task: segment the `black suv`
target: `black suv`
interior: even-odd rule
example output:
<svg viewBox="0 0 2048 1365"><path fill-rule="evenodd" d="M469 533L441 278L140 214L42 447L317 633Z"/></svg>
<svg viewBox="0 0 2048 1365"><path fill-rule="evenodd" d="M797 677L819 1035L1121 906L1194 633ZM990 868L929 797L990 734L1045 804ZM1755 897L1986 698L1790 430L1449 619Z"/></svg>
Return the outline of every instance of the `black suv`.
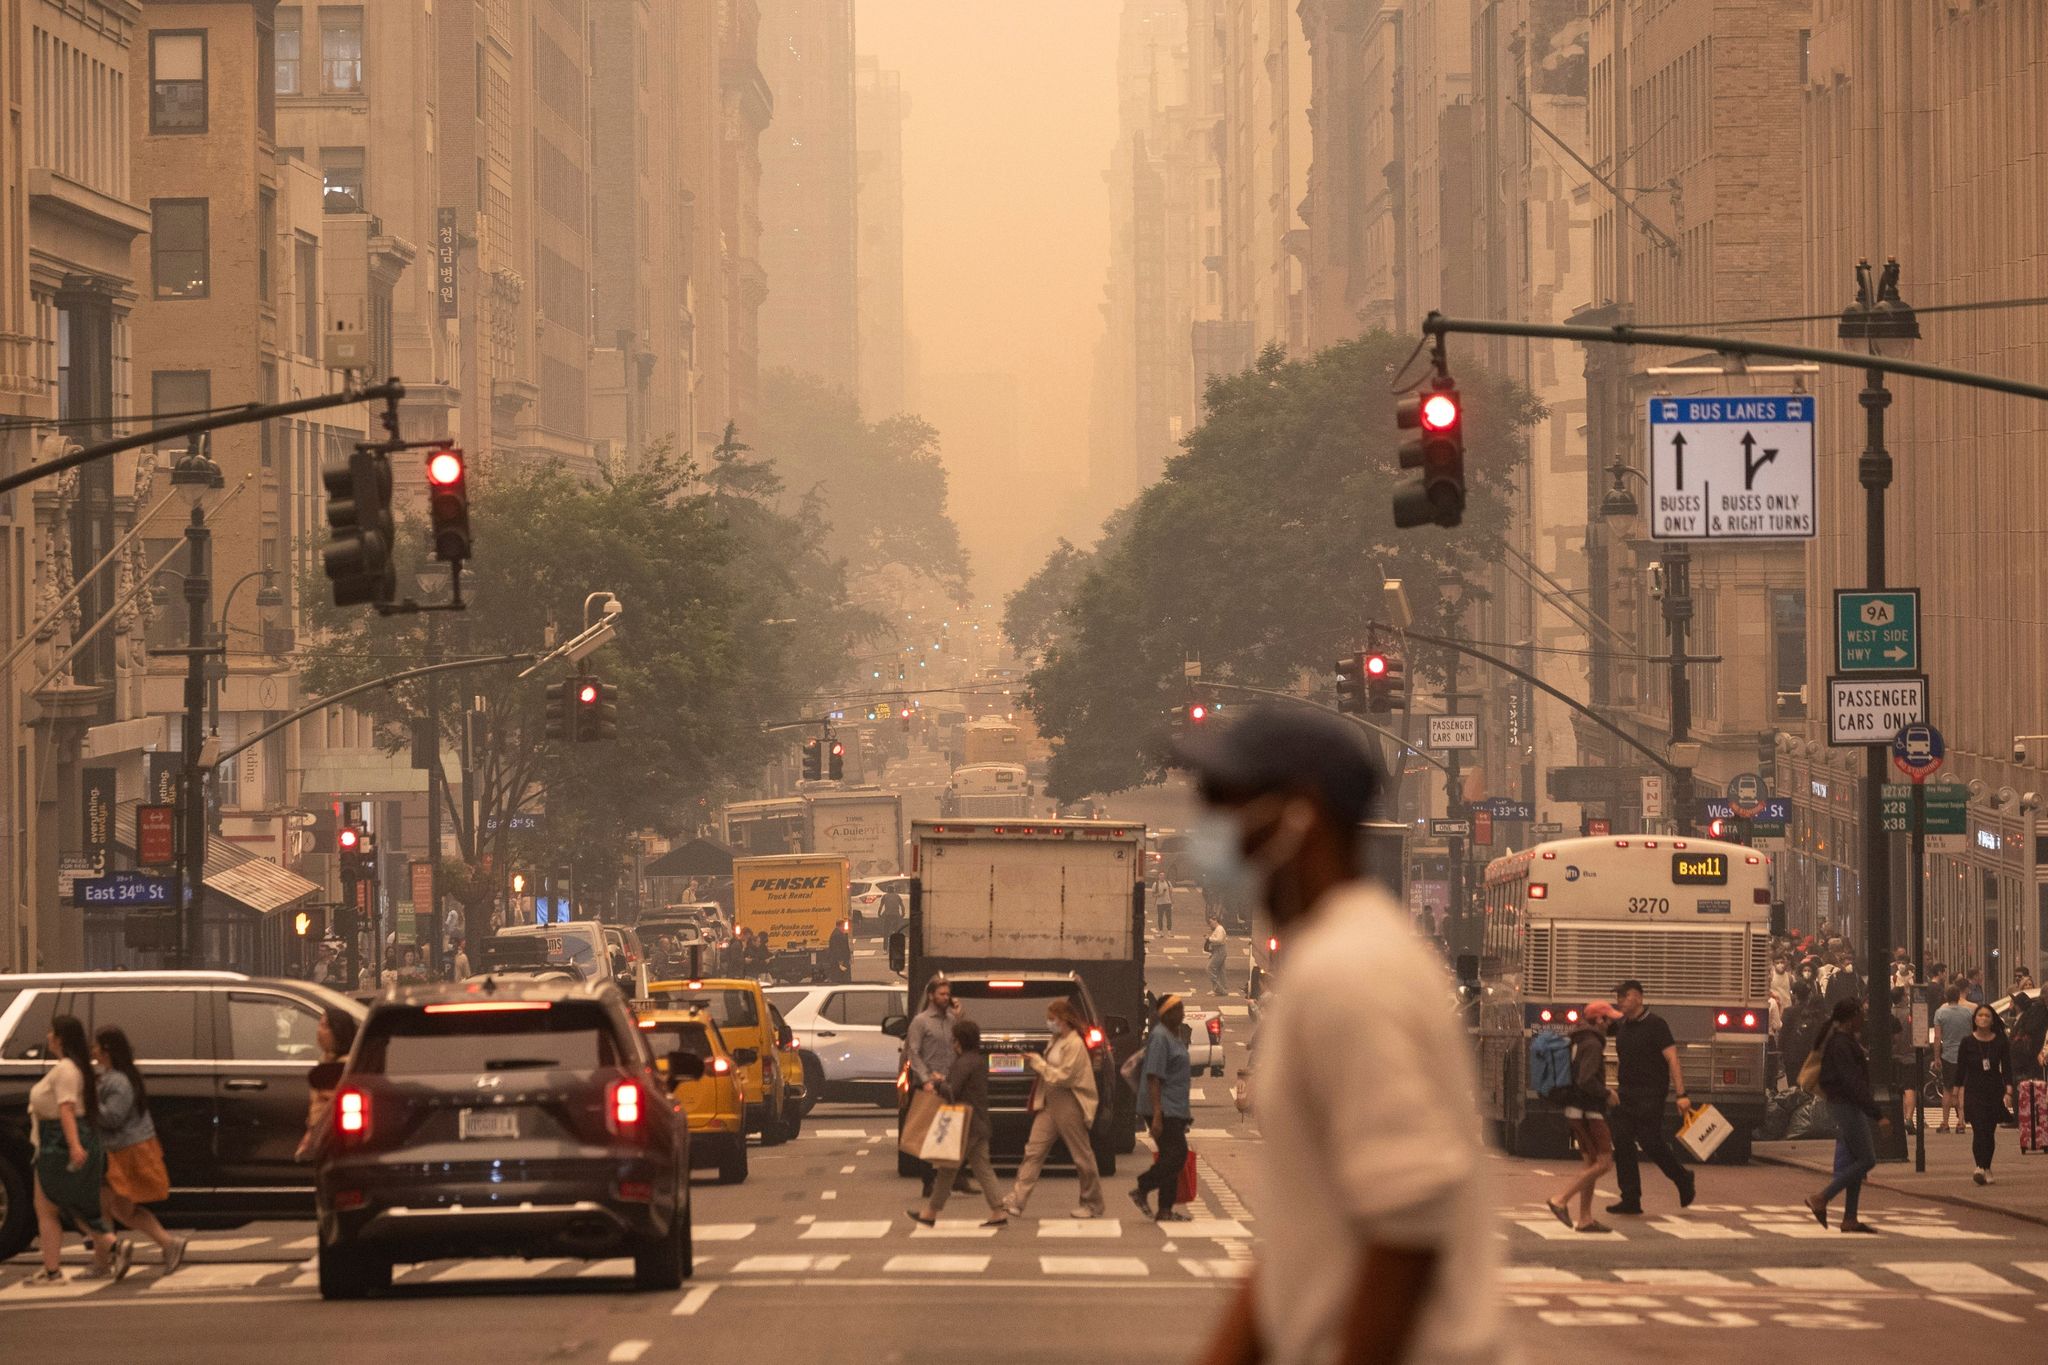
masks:
<svg viewBox="0 0 2048 1365"><path fill-rule="evenodd" d="M1109 1036L1111 1025L1099 1011L1083 980L1076 973L993 971L949 974L953 998L964 1017L976 1020L982 1031L982 1048L989 1058L989 1088L992 1125L991 1158L1006 1163L1020 1158L1033 1120L1027 1106L1035 1074L1022 1057L1029 1052L1043 1053L1053 1040L1045 1012L1052 999L1068 998L1082 1018L1082 1036L1094 1064L1098 1109L1089 1135L1101 1175L1114 1175L1117 1155L1116 1122L1119 1076ZM885 1024L884 1031L898 1037L907 1032L907 1022L899 1018ZM908 1159L899 1157L899 1172L908 1175L915 1169ZM1055 1143L1054 1156L1064 1152L1064 1143ZM907 1110L907 1091L898 1118Z"/></svg>
<svg viewBox="0 0 2048 1365"><path fill-rule="evenodd" d="M394 1262L477 1257L634 1257L636 1282L645 1289L676 1288L692 1271L687 1129L619 992L611 983L495 979L463 986L404 989L374 1003L343 1073L316 1171L320 1286L324 1298L355 1298L389 1287ZM702 1058L679 1052L669 1058L670 1077L701 1077Z"/></svg>
<svg viewBox="0 0 2048 1365"><path fill-rule="evenodd" d="M171 1200L159 1210L168 1220L219 1226L261 1218L305 1218L312 1209L312 1170L293 1158L306 1128L307 1072L320 1060L316 1034L321 1012L333 1007L361 1019L365 1007L323 986L299 981L252 978L235 972L82 972L0 976L0 1261L20 1253L35 1236L27 1094L49 1064L44 1052L51 1018L75 1014L90 1035L100 1025L119 1024L134 1044L171 1182Z"/></svg>

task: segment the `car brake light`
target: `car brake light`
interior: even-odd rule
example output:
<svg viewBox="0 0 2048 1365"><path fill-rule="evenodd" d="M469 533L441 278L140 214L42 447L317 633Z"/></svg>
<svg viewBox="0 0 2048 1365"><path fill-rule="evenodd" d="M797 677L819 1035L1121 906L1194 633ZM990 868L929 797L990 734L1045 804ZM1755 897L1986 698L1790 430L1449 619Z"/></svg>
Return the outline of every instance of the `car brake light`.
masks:
<svg viewBox="0 0 2048 1365"><path fill-rule="evenodd" d="M1269 952L1276 952L1278 948L1278 942L1277 937L1268 937L1267 947Z"/></svg>
<svg viewBox="0 0 2048 1365"><path fill-rule="evenodd" d="M1577 1022L1579 1018L1579 1011L1575 1009L1567 1010L1566 1017L1566 1022Z"/></svg>
<svg viewBox="0 0 2048 1365"><path fill-rule="evenodd" d="M611 1092L610 1116L615 1130L622 1130L637 1127L642 1119L642 1099L640 1087L636 1081L625 1079L614 1083Z"/></svg>
<svg viewBox="0 0 2048 1365"><path fill-rule="evenodd" d="M370 1108L368 1096L360 1089L349 1087L340 1091L336 1099L336 1127L339 1132L354 1136L360 1136L368 1133L370 1118Z"/></svg>
<svg viewBox="0 0 2048 1365"><path fill-rule="evenodd" d="M658 1026L657 1021L651 1020L640 1020L638 1026L641 1030L653 1030Z"/></svg>
<svg viewBox="0 0 2048 1365"><path fill-rule="evenodd" d="M336 1191L332 1199L333 1206L337 1212L346 1212L361 1208L366 1202L365 1192L359 1189L345 1189Z"/></svg>
<svg viewBox="0 0 2048 1365"><path fill-rule="evenodd" d="M552 1001L463 1001L427 1004L424 1008L424 1013L431 1014L530 1011L544 1011L552 1008Z"/></svg>
<svg viewBox="0 0 2048 1365"><path fill-rule="evenodd" d="M1100 1047L1104 1037L1102 1030L1098 1027L1091 1026L1088 1030L1086 1036L1086 1045L1092 1050Z"/></svg>
<svg viewBox="0 0 2048 1365"><path fill-rule="evenodd" d="M647 1181L623 1180L618 1183L617 1189L620 1199L631 1202L644 1203L651 1203L653 1196L653 1184Z"/></svg>
<svg viewBox="0 0 2048 1365"><path fill-rule="evenodd" d="M1001 989L1005 990L1022 989L1024 982L1020 980L993 980L986 983L989 989Z"/></svg>
<svg viewBox="0 0 2048 1365"><path fill-rule="evenodd" d="M1221 1018L1212 1016L1207 1022L1207 1031L1212 1040L1220 1038L1222 1031L1222 1025Z"/></svg>
<svg viewBox="0 0 2048 1365"><path fill-rule="evenodd" d="M720 1075L728 1074L732 1068L731 1062L726 1057L717 1057L712 1060L710 1068L713 1074Z"/></svg>

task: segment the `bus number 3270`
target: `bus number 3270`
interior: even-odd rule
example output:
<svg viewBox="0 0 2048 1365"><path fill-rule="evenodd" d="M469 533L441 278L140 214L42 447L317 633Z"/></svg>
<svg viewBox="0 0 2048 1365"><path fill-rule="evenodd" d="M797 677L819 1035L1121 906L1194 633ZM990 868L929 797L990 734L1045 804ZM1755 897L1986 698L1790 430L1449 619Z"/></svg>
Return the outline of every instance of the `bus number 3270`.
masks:
<svg viewBox="0 0 2048 1365"><path fill-rule="evenodd" d="M1670 911L1670 902L1669 898L1653 897L1631 897L1627 899L1627 913L1639 915L1668 915Z"/></svg>

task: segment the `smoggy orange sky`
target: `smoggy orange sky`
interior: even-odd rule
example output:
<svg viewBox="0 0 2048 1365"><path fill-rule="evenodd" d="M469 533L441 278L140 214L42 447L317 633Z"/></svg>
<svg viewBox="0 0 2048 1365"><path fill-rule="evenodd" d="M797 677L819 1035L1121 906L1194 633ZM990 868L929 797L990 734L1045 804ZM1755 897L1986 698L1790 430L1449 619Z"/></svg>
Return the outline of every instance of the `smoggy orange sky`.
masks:
<svg viewBox="0 0 2048 1365"><path fill-rule="evenodd" d="M1101 331L1100 302L1107 262L1109 222L1104 175L1116 133L1115 69L1119 0L858 0L857 48L900 72L910 107L904 134L908 318L921 374L1010 372L1017 378L1019 458L1032 479L1069 484L1085 479L1092 356ZM1018 506L1016 477L955 467L955 509L988 589L1014 585L1019 565L1036 563L1050 546L1052 516L1064 496L1042 484Z"/></svg>

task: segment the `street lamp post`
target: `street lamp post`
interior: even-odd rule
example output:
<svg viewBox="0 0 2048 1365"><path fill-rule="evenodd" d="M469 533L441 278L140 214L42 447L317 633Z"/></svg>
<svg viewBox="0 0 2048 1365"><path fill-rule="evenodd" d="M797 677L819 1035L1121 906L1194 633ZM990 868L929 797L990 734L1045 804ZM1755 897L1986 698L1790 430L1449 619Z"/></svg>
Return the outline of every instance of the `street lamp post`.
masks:
<svg viewBox="0 0 2048 1365"><path fill-rule="evenodd" d="M1694 608L1690 587L1691 551L1684 541L1674 542L1665 553L1662 610L1667 629L1670 700L1668 739L1670 759L1677 768L1670 805L1675 831L1688 834L1695 793L1694 764L1683 759L1691 747L1692 696L1687 666L1689 662L1687 638ZM1623 518L1637 516L1640 504L1624 480L1631 475L1648 483L1646 474L1619 460L1608 468L1613 481L1600 506L1602 517Z"/></svg>
<svg viewBox="0 0 2048 1365"><path fill-rule="evenodd" d="M210 531L206 519L209 500L225 485L221 470L208 454L202 435L190 436L186 453L174 463L169 477L172 488L186 499L191 511L185 534L188 550L188 567L183 586L188 610L187 671L179 803L183 834L179 873L180 894L176 961L180 967L197 966L204 920L207 823L205 795L205 769L200 762L206 717L210 579Z"/></svg>
<svg viewBox="0 0 2048 1365"><path fill-rule="evenodd" d="M1882 790L1887 774L1888 755L1885 746L1866 745L1862 817L1862 896L1866 954L1866 990L1869 1001L1888 1000L1891 926L1889 847L1882 833ZM1858 478L1866 494L1866 587L1879 590L1886 586L1885 498L1893 476L1893 461L1885 445L1885 413L1892 400L1881 369L1869 368L1858 400L1866 415L1866 444L1857 464ZM1888 258L1873 296L1870 262L1857 262L1857 299L1840 315L1838 339L1865 343L1873 355L1902 359L1920 335L1917 315L1898 295L1899 263ZM1874 1050L1881 1084L1893 1081L1892 1050L1887 1036ZM1917 940L1912 949L1917 961L1922 952ZM1890 1016L1872 1008L1872 1019Z"/></svg>

